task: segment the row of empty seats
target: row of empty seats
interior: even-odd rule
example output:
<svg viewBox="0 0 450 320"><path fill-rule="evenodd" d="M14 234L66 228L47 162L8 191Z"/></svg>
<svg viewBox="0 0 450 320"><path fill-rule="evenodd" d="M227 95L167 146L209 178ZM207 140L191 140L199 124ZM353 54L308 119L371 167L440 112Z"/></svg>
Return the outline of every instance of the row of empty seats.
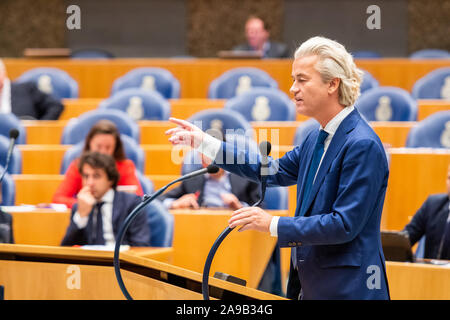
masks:
<svg viewBox="0 0 450 320"><path fill-rule="evenodd" d="M127 155L135 164L138 170L143 174L145 157L140 144L140 126L121 110L110 110L98 109L85 113L77 118L70 120L63 130L61 143L74 146L67 151L62 163L60 173L64 173L70 161L80 153L85 137L93 125L101 119L107 119L115 123L121 133ZM440 111L417 123L409 131L405 147L450 148L450 111ZM244 118L240 113L231 110L221 109L203 110L191 116L188 120L205 130L215 128L226 131L231 130L235 133L254 139L254 131L251 123ZM1 132L0 139L0 164L6 164L6 154L9 144L8 134L11 128L19 128L21 132L25 130L17 119L13 122L8 122L7 119L15 119L10 115L0 115ZM312 129L319 126L316 120L311 119L300 124L296 131L292 144L299 145ZM11 160L8 172L13 173L22 173L22 164L20 148L15 148Z"/></svg>
<svg viewBox="0 0 450 320"><path fill-rule="evenodd" d="M159 93L161 99L176 99L180 97L180 83L169 71L162 68L153 67L149 68L135 68L114 81L111 91L111 97L123 90L134 88L139 88L146 92ZM235 97L256 87L261 87L278 89L278 83L264 71L256 68L236 68L226 72L211 82L208 92L208 99L229 99ZM34 68L21 75L16 81L22 82L31 81L35 82L42 91L52 94L58 99L67 98L78 98L78 84L69 74L62 70L55 68ZM440 68L431 72L417 81L414 86L411 94L414 99L450 99L450 68ZM364 77L361 86L361 93L380 85L378 81L368 72L364 70Z"/></svg>

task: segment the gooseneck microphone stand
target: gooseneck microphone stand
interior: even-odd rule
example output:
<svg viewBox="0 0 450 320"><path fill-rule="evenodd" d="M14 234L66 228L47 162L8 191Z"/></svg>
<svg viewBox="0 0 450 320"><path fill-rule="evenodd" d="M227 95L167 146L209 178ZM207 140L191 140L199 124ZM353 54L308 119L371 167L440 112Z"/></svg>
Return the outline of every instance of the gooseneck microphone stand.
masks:
<svg viewBox="0 0 450 320"><path fill-rule="evenodd" d="M144 194L143 200L140 204L136 206L133 210L127 217L122 225L120 230L118 234L114 252L114 267L116 278L118 282L120 288L124 296L129 300L134 300L131 296L125 286L121 275L120 266L119 253L120 255L120 246L123 240L125 234L128 228L137 215L141 212L141 210L145 207L157 197L163 193L167 188L174 184L197 176L202 174L209 173L215 173L220 169L216 166L211 165L206 168L192 172L181 177L173 181L166 185L150 196Z"/></svg>
<svg viewBox="0 0 450 320"><path fill-rule="evenodd" d="M215 241L212 246L206 259L203 272L202 285L202 292L204 300L209 300L209 277L210 269L213 259L218 248L223 241L234 228L230 228L228 225ZM264 199L267 184L268 166L268 159L267 157L270 152L271 147L270 142L265 141L260 144L259 148L262 155L261 164L261 197L259 201L252 205L253 208L260 205Z"/></svg>

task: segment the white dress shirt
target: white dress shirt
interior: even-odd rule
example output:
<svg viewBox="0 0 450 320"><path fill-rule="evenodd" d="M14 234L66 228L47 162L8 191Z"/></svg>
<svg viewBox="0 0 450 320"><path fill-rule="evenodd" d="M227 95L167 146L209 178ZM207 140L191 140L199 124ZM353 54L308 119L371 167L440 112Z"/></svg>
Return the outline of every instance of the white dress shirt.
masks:
<svg viewBox="0 0 450 320"><path fill-rule="evenodd" d="M9 79L5 77L2 90L0 92L0 114L7 114L11 113L11 84Z"/></svg>
<svg viewBox="0 0 450 320"><path fill-rule="evenodd" d="M115 246L115 238L113 233L112 218L113 207L114 193L114 189L109 189L102 198L99 202L105 202L101 207L103 234L106 246ZM90 216L81 217L77 211L73 216L73 220L79 229L82 229L86 227Z"/></svg>
<svg viewBox="0 0 450 320"><path fill-rule="evenodd" d="M326 131L328 135L324 142L324 151L316 173L315 178L320 168L320 166L328 148L332 139L338 128L344 119L354 110L354 106L345 107L345 108L337 114L334 118L330 120L324 128L320 125L320 129ZM202 153L211 159L215 159L217 154L221 147L222 142L214 137L208 135L197 148L197 152L198 151ZM270 228L270 232L271 236L275 237L279 236L277 231L279 216L274 216L271 221Z"/></svg>

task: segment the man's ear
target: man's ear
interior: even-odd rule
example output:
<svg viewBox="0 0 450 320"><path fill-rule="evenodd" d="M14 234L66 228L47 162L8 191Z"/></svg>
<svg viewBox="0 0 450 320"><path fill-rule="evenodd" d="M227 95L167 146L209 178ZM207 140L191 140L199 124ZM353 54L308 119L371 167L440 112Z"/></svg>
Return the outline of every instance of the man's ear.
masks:
<svg viewBox="0 0 450 320"><path fill-rule="evenodd" d="M340 78L333 78L329 83L328 93L331 94L332 94L337 90L338 90L341 80Z"/></svg>

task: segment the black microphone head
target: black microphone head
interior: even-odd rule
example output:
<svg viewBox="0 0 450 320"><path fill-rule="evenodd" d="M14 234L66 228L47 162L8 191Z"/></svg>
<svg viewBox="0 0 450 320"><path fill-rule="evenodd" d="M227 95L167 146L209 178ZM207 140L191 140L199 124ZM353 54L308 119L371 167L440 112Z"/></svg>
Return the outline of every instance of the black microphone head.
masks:
<svg viewBox="0 0 450 320"><path fill-rule="evenodd" d="M259 145L259 150L262 156L268 156L270 154L271 150L271 143L268 141L262 141Z"/></svg>
<svg viewBox="0 0 450 320"><path fill-rule="evenodd" d="M19 135L19 131L17 129L13 128L14 129L11 129L9 133L9 137L13 139L17 139L17 138Z"/></svg>
<svg viewBox="0 0 450 320"><path fill-rule="evenodd" d="M207 168L207 173L212 174L214 174L218 172L219 171L219 167L214 165L209 165Z"/></svg>

